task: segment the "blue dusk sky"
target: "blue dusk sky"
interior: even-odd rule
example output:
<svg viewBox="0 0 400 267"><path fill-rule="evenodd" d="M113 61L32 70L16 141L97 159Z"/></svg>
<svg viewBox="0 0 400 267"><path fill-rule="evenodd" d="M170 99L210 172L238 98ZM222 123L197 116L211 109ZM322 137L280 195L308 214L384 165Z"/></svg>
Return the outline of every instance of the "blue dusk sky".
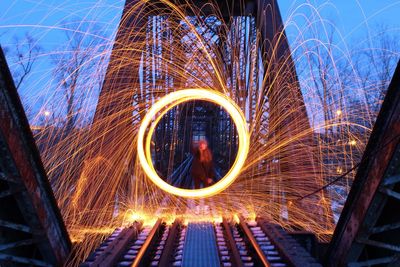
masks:
<svg viewBox="0 0 400 267"><path fill-rule="evenodd" d="M72 21L77 19L92 20L102 25L106 31L114 31L120 17L124 1L99 0L88 0L84 1L74 0L55 1L49 0L38 1L34 0L1 0L0 29L1 45L6 46L14 44L12 36L23 35L28 32L40 38L39 42L47 46L55 46L60 45L59 35L62 30L56 28L64 21ZM322 19L332 22L341 32L349 43L357 36L366 34L369 30L377 25L384 25L395 31L400 31L400 21L398 17L400 10L400 0L336 0L332 1L322 0L305 1L301 0L294 1L284 0L278 0L279 5L284 21L289 22L300 23L302 14L308 15L311 9L310 5L318 11Z"/></svg>
<svg viewBox="0 0 400 267"><path fill-rule="evenodd" d="M101 32L101 37L112 41L121 15L124 1L98 0L66 0L62 1L48 0L1 0L0 23L0 43L7 52L8 57L15 48L16 37L22 39L27 32L34 37L38 44L43 50L34 66L32 73L21 86L19 91L23 98L31 97L33 92L47 94L45 88L51 88L52 72L54 65L51 60L51 56L61 50L66 43L65 30L62 25L67 21L73 21L82 20L96 23L97 31ZM319 20L322 25L332 24L336 29L340 37L336 41L338 46L349 47L356 46L360 40L372 38L377 30L384 28L389 35L400 36L400 0L336 0L326 1L320 0L298 1L278 0L283 19L287 26L286 30L290 44L296 41L299 29L304 25L305 17L315 16L314 20ZM16 66L12 64L13 59L9 58L11 71Z"/></svg>

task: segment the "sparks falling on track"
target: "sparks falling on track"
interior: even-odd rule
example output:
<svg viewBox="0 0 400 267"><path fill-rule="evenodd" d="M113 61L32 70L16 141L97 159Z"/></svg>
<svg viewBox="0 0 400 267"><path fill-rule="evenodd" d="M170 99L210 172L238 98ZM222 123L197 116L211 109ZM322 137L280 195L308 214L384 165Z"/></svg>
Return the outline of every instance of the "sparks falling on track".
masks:
<svg viewBox="0 0 400 267"><path fill-rule="evenodd" d="M62 110L67 121L75 120L75 127L50 120L42 121L43 115L50 118L54 112L45 109L32 121L32 125L43 125L34 131L58 203L72 239L83 244L80 249L87 254L100 240L86 236L110 233L117 227L140 219L152 225L159 216L171 222L178 217L188 220L214 220L241 215L250 218L261 216L288 228L299 227L313 232L323 239L334 230L335 222L351 183L376 115L372 98L373 84L361 85L359 74L349 56L338 48L330 47L319 38L308 39L307 31L312 31L312 20L308 29L299 29L295 44L290 50L279 13L268 4L263 7L267 15L260 19L249 14L230 16L222 13L217 5L196 6L189 3L177 5L170 1L127 1L115 40L102 40L83 61L65 62L64 69L71 71L65 78L65 85L78 73L92 63L94 71L84 84L77 84L81 98L99 97L94 101L80 100L80 108ZM154 181L173 184L178 161L183 163L189 137L194 135L188 127L183 127L196 109L204 108L204 103L198 101L202 94L224 96L233 102L232 109L237 113L225 112L220 102L205 104L218 120L213 129L214 152L221 157L229 157L230 166L224 171L229 177L204 190L205 201L212 207L209 214L195 215L190 197L200 197L195 191L170 186L168 190L163 190ZM152 109L161 98L175 93L184 93L189 88L201 88L200 95L187 95L164 112ZM330 66L325 73L316 73L313 66L323 55L314 55L316 48L322 50L329 60ZM84 32L78 27L70 33L83 36L81 42L98 38L96 33ZM66 98L58 93L48 102L61 107ZM339 62L350 66L345 78L336 67ZM144 133L149 125L153 126L148 139ZM267 31L265 26L272 24L274 29ZM141 131L140 127L144 121L148 125ZM170 193L175 189L182 193ZM323 187L333 181L332 186ZM299 64L303 69L295 69Z"/></svg>

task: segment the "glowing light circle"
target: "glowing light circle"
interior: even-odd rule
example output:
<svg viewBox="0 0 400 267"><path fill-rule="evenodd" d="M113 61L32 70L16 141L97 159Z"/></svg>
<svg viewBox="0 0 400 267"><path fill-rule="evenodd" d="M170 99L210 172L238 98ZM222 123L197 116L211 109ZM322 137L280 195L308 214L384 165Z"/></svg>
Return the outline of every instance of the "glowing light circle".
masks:
<svg viewBox="0 0 400 267"><path fill-rule="evenodd" d="M195 89L187 89L173 92L161 98L152 106L143 119L139 129L138 135L137 148L139 160L143 170L149 179L164 191L178 196L190 198L198 198L209 197L219 193L231 185L239 174L246 160L249 149L249 136L245 118L241 110L231 98L221 93L201 88ZM174 187L159 177L155 170L151 159L150 150L150 140L156 125L163 115L169 110L183 102L191 101L193 100L204 100L222 106L228 113L231 117L236 127L239 141L238 146L237 156L233 165L226 175L218 182L209 187L198 189L186 189ZM150 128L147 134L146 130Z"/></svg>

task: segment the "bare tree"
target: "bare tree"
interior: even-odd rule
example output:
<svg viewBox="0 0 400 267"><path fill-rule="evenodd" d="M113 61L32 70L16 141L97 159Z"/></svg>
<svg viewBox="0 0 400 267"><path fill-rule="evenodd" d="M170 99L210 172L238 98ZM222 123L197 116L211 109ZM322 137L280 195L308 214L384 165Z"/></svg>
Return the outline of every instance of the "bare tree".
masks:
<svg viewBox="0 0 400 267"><path fill-rule="evenodd" d="M39 54L42 50L41 46L37 45L37 40L28 33L27 32L22 40L18 36L14 36L14 47L5 49L5 53L10 57L11 65L15 66L11 69L13 73L14 81L17 89L19 89L30 73L31 73L33 66L37 60Z"/></svg>
<svg viewBox="0 0 400 267"><path fill-rule="evenodd" d="M82 109L82 105L87 95L93 90L99 89L101 85L98 81L102 81L101 71L104 60L104 45L101 38L97 38L95 34L95 25L80 23L68 23L65 27L69 29L65 31L67 43L67 47L52 59L56 66L54 72L57 82L57 89L62 95L56 95L57 99L61 97L65 100L65 105L61 111L59 106L58 111L64 113L57 116L61 117L65 117L63 128L66 133L70 132L77 124L79 119L85 119L79 116Z"/></svg>
<svg viewBox="0 0 400 267"><path fill-rule="evenodd" d="M84 165L84 149L77 149L84 147L87 143L88 129L84 127L90 122L90 111L86 110L88 105L96 106L97 101L91 98L102 85L105 55L106 38L96 35L95 24L81 21L74 23L65 23L65 41L60 51L51 58L54 65L53 74L54 93L47 105L53 119L41 133L42 140L40 144L45 165L49 170L48 175L56 196L61 198L63 193L68 191L75 187L75 183L78 179L80 172ZM71 203L61 201L60 206L66 207ZM74 169L68 167L68 164L74 164Z"/></svg>
<svg viewBox="0 0 400 267"><path fill-rule="evenodd" d="M321 28L311 28L301 35L304 39L299 40L299 46L295 48L294 57L296 61L297 69L303 89L305 92L304 97L308 98L308 106L312 111L311 123L319 128L324 124L330 124L337 116L337 111L342 109L345 104L343 95L345 95L348 89L348 84L351 70L348 66L349 60L338 47L337 44L341 37L336 28L333 24L328 24ZM324 127L319 130L329 134L336 129L331 127Z"/></svg>
<svg viewBox="0 0 400 267"><path fill-rule="evenodd" d="M399 38L387 27L371 27L369 36L348 43L333 24L318 25L310 23L310 28L299 34L298 45L294 50L296 65L308 107L311 111L313 125L325 125L325 127L317 129L318 134L319 152L318 158L324 163L324 179L328 182L333 180L348 170L354 170L326 190L331 199L337 216L343 206L346 193L355 175L354 167L360 161L372 127L376 118L400 54Z"/></svg>
<svg viewBox="0 0 400 267"><path fill-rule="evenodd" d="M386 93L386 90L390 81L397 63L400 57L400 45L398 41L400 36L392 31L390 29L387 25L379 25L371 29L372 34L357 42L362 44L363 46L353 52L354 65L360 82L366 93L366 99L371 112L377 113Z"/></svg>

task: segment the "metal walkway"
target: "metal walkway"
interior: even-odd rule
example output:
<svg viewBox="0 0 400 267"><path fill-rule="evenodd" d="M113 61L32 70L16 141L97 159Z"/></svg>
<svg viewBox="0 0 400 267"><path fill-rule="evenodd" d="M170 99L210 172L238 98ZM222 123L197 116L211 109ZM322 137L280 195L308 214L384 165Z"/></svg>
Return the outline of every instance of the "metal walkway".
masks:
<svg viewBox="0 0 400 267"><path fill-rule="evenodd" d="M215 238L214 228L212 223L189 223L183 253L183 262L182 266L186 267L219 267L220 263Z"/></svg>

